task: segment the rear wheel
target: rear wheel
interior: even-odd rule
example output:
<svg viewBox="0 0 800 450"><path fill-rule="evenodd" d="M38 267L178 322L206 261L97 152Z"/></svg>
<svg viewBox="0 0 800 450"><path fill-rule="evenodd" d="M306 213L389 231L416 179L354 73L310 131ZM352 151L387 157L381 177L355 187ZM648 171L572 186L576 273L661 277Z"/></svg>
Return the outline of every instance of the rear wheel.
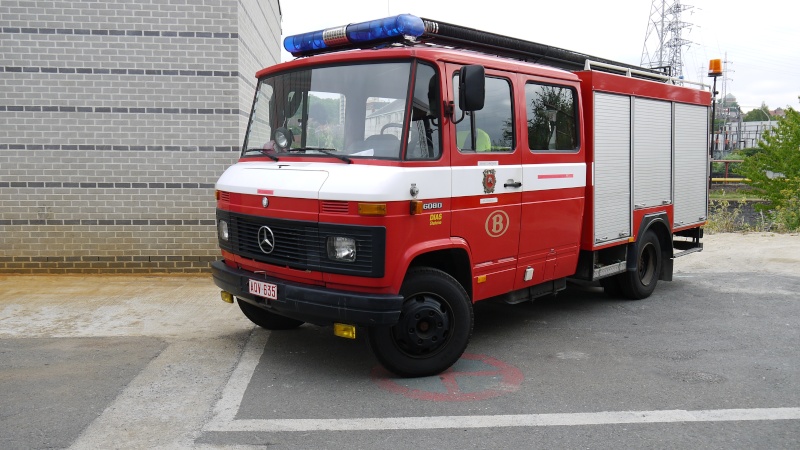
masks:
<svg viewBox="0 0 800 450"><path fill-rule="evenodd" d="M369 329L368 338L372 350L378 360L384 367L398 375L406 377L416 377L434 375L446 370L460 358L467 346L473 329L473 313L472 304L466 291L453 277L442 271L430 268L418 268L409 272L401 289L404 301L398 323L390 327L373 327Z"/></svg>
<svg viewBox="0 0 800 450"><path fill-rule="evenodd" d="M620 275L620 286L623 294L626 298L636 300L649 297L655 289L661 271L662 259L661 247L658 239L656 235L653 231L649 230L642 237L637 246L637 253L636 266L634 271L628 271Z"/></svg>
<svg viewBox="0 0 800 450"><path fill-rule="evenodd" d="M285 330L297 328L305 322L279 315L250 304L237 298L237 302L244 315L255 324L268 330Z"/></svg>

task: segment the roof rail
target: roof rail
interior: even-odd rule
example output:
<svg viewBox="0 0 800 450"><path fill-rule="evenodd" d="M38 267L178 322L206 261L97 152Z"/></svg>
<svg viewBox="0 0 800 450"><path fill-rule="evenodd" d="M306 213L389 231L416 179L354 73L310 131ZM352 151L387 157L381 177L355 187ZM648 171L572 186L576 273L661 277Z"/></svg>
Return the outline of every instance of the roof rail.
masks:
<svg viewBox="0 0 800 450"><path fill-rule="evenodd" d="M604 69L606 71L619 72L628 77L636 76L642 78L658 80L677 85L686 84L691 84L699 86L704 89L711 89L711 86L701 82L689 81L681 78L673 77L662 74L610 64L586 59L583 71L584 70Z"/></svg>

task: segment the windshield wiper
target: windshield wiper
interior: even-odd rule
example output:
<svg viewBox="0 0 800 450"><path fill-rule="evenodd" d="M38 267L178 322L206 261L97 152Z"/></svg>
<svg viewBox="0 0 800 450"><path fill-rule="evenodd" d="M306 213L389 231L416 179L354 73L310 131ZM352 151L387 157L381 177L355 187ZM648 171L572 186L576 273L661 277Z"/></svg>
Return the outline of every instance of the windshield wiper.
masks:
<svg viewBox="0 0 800 450"><path fill-rule="evenodd" d="M274 161L279 161L279 158L272 153L269 153L267 150L258 148L253 148L245 150L245 153L256 152L258 152L268 157Z"/></svg>
<svg viewBox="0 0 800 450"><path fill-rule="evenodd" d="M292 148L284 150L287 152L300 152L304 153L307 151L314 151L330 156L334 157L343 161L349 164L352 164L352 160L349 158L347 156L335 153L336 149L329 148L311 147L303 147L299 148Z"/></svg>

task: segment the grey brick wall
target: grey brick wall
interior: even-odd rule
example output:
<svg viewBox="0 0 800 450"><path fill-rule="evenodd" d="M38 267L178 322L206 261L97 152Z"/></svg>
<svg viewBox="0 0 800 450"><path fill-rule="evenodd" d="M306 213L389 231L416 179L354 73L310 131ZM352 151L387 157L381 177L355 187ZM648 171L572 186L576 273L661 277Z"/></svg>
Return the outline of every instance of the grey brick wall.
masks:
<svg viewBox="0 0 800 450"><path fill-rule="evenodd" d="M278 0L96 0L47 2L4 0L0 4L0 273L119 272L203 272L218 255L214 215L214 183L223 170L237 159L255 87L255 71L280 61L280 6Z"/></svg>

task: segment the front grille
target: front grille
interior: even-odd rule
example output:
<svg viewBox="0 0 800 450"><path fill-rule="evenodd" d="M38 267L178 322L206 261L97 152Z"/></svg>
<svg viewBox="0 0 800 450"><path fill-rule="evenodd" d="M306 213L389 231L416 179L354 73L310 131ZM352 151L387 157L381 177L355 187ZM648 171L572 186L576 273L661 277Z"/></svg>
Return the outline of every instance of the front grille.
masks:
<svg viewBox="0 0 800 450"><path fill-rule="evenodd" d="M218 220L228 220L230 235L229 241L220 241L220 246L224 249L256 261L297 269L373 277L380 277L384 276L385 228L321 223L260 217L218 210L217 215ZM327 256L327 237L344 236L354 238L356 243L357 260L350 263L330 260ZM259 246L258 239L259 229L264 226L269 227L274 236L274 250L266 255Z"/></svg>

